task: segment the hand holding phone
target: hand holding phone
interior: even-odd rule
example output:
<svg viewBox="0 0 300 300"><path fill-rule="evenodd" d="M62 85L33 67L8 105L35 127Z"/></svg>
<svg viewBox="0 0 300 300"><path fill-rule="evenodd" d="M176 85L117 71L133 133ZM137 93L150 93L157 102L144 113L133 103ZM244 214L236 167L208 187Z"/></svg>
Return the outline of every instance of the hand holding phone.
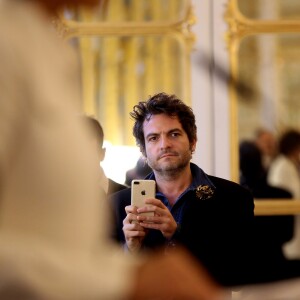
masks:
<svg viewBox="0 0 300 300"><path fill-rule="evenodd" d="M134 179L136 180L132 180L131 187L131 205L133 205L139 208L145 206L145 199L151 198L155 198L155 181L153 180L148 180ZM141 213L144 215L149 216L154 216L154 212L149 212L145 213Z"/></svg>

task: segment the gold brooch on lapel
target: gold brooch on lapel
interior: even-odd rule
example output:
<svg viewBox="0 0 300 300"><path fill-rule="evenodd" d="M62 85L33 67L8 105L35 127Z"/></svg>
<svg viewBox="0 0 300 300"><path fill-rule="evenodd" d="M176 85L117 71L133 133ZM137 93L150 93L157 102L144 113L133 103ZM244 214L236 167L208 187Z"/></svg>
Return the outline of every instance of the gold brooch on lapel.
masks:
<svg viewBox="0 0 300 300"><path fill-rule="evenodd" d="M206 185L199 185L196 189L196 197L200 199L201 200L205 200L209 199L213 196L214 192L214 191L210 186Z"/></svg>

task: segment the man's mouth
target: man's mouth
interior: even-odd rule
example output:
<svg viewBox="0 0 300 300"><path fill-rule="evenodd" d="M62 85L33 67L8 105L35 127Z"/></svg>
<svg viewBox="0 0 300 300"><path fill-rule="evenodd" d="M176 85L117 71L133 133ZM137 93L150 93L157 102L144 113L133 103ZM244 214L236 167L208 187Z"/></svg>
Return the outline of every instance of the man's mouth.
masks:
<svg viewBox="0 0 300 300"><path fill-rule="evenodd" d="M161 159L162 158L171 157L178 156L174 153L165 153L161 155L160 158Z"/></svg>

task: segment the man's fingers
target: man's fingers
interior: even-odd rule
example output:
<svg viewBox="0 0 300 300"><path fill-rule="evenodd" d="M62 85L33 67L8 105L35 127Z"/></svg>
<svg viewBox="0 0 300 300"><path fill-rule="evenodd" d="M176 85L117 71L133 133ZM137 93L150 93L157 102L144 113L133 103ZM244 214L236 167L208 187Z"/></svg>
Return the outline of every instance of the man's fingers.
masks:
<svg viewBox="0 0 300 300"><path fill-rule="evenodd" d="M129 224L133 224L138 223L137 216L137 215L130 213L129 213L123 221L123 225Z"/></svg>
<svg viewBox="0 0 300 300"><path fill-rule="evenodd" d="M145 204L153 205L159 207L163 209L167 207L163 204L161 200L152 198L147 199L145 200Z"/></svg>
<svg viewBox="0 0 300 300"><path fill-rule="evenodd" d="M152 205L148 205L137 209L137 213L140 214L147 212L153 212L157 215L165 215L169 214L169 213L167 209L166 210L156 206Z"/></svg>
<svg viewBox="0 0 300 300"><path fill-rule="evenodd" d="M137 209L137 207L130 205L128 206L127 207L126 205L125 210L127 214L132 213L136 213Z"/></svg>

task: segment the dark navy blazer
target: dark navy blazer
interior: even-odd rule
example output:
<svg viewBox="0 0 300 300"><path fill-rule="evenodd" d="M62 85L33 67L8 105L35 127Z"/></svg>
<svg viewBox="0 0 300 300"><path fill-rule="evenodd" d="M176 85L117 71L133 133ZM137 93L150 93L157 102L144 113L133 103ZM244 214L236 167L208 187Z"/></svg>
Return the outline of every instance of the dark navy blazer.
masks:
<svg viewBox="0 0 300 300"><path fill-rule="evenodd" d="M207 175L215 187L215 191L211 199L200 200L196 195L195 190L191 190L184 195L182 200L186 202L183 208L181 225L174 237L175 242L184 246L204 265L217 282L223 285L230 286L234 286L253 282L254 271L253 264L255 260L252 254L253 238L254 204L253 197L246 189L235 183L224 179ZM123 221L126 217L125 206L130 205L131 193L131 189L129 188L112 195L111 202L113 206L116 227L113 235L116 240L121 243L126 243L122 229L123 225ZM170 244L163 236L160 231L154 230L150 230L143 243L143 248L149 250L164 247Z"/></svg>

